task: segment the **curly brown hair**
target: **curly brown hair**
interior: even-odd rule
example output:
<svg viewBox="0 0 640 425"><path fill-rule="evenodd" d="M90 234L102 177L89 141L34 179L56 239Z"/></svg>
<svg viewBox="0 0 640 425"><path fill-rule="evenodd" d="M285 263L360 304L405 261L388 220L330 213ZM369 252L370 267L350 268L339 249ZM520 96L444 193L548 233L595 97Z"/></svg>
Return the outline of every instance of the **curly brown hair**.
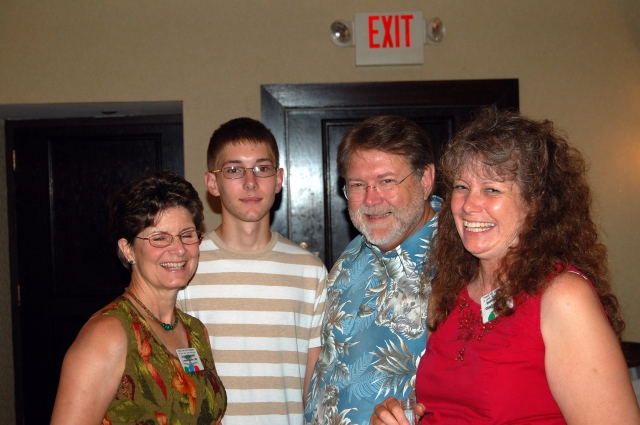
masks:
<svg viewBox="0 0 640 425"><path fill-rule="evenodd" d="M465 250L455 225L451 205L454 180L464 168L476 162L489 177L504 181L514 181L530 211L524 222L517 244L509 248L498 269L495 277L500 286L494 307L497 314L504 316L511 315L517 306L510 303L523 291L531 296L540 294L549 280L548 276L562 273L570 266L577 268L591 280L607 313L612 328L619 338L624 326L619 313L617 299L612 293L607 263L607 248L599 241L597 228L591 216L591 193L586 177L587 167L583 156L555 131L552 122L531 120L515 112L486 108L478 112L475 120L464 127L447 146L442 158L442 177L445 193L445 201L439 213L438 228L429 264L435 272L432 282L432 306L428 327L433 331L447 317L463 287L479 275L478 259Z"/></svg>

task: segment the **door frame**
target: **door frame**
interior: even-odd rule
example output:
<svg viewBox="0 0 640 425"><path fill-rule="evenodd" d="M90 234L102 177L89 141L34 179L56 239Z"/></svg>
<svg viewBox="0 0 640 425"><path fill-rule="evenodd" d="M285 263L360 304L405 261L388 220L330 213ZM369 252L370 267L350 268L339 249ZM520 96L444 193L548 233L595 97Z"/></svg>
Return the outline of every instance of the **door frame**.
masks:
<svg viewBox="0 0 640 425"><path fill-rule="evenodd" d="M18 233L16 211L15 161L14 150L17 142L15 132L21 128L56 127L81 127L85 126L100 127L131 125L137 126L146 125L183 124L183 117L181 113L170 113L161 115L107 116L98 118L81 116L48 119L39 117L34 119L7 119L4 123L6 180L7 190L8 254L9 252L10 281L12 344L14 375L14 399L16 423L22 425L25 421L25 412L27 408L24 393L22 347L22 327L21 318L19 268L18 243ZM106 109L105 104L78 104L71 113L85 113L101 106ZM184 176L184 155L172 166L178 174ZM133 103L117 103L122 111L140 112L133 109ZM167 105L161 104L158 110L162 112L174 112L174 104ZM42 107L35 109L35 116L39 113L52 114L49 109ZM14 108L20 117L24 111ZM149 106L145 102L140 108ZM184 150L184 137L182 137L182 145Z"/></svg>
<svg viewBox="0 0 640 425"><path fill-rule="evenodd" d="M488 79L483 80L410 81L396 82L371 82L316 84L278 84L261 86L261 107L262 121L273 133L277 141L280 152L280 158L286 170L290 169L289 158L289 140L287 132L287 113L294 109L334 108L341 109L398 106L468 107L479 107L491 104L499 109L519 109L519 79ZM281 193L276 200L271 215L271 228L287 238L291 236L290 217L289 179L286 178Z"/></svg>

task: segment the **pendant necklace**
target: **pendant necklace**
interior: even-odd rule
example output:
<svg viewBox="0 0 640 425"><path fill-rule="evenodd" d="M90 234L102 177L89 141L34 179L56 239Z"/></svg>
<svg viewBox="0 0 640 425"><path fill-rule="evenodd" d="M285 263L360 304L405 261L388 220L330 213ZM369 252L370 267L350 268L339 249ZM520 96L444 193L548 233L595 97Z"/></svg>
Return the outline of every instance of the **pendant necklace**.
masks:
<svg viewBox="0 0 640 425"><path fill-rule="evenodd" d="M142 308L154 321L160 325L167 331L171 331L176 327L178 322L178 317L177 310L174 306L174 310L175 320L173 324L165 323L161 322L136 296L128 287L124 289Z"/></svg>

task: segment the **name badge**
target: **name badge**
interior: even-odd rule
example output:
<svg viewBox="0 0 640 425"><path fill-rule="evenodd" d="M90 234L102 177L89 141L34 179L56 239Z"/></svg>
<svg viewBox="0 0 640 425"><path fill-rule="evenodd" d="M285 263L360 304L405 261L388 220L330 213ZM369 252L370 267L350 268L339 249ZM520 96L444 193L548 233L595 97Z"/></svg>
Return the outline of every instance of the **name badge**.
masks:
<svg viewBox="0 0 640 425"><path fill-rule="evenodd" d="M492 291L481 297L481 310L483 323L485 324L497 317L496 313L494 311L494 306L497 292L498 288L497 288Z"/></svg>
<svg viewBox="0 0 640 425"><path fill-rule="evenodd" d="M204 370L201 360L195 348L186 348L182 349L176 349L177 354L180 362L185 372L195 372L199 371Z"/></svg>

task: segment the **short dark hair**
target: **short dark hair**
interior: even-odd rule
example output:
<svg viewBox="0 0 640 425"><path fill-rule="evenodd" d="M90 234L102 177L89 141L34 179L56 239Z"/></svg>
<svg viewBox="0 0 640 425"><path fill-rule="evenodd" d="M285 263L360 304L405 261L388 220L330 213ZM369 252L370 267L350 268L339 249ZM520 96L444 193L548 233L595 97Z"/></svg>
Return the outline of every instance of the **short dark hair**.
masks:
<svg viewBox="0 0 640 425"><path fill-rule="evenodd" d="M399 116L377 116L369 118L347 132L338 147L337 160L338 172L340 176L346 177L348 163L352 155L357 151L372 150L378 150L390 154L402 156L414 170L422 170L435 161L431 142L423 129L410 119Z"/></svg>
<svg viewBox="0 0 640 425"><path fill-rule="evenodd" d="M189 213L194 223L195 227L199 230L204 219L203 206L197 192L190 183L172 171L149 172L140 178L127 184L120 189L111 202L110 213L110 233L112 241L117 246L119 240L124 238L131 246L137 235L145 229L155 224L160 213L171 208L185 208ZM117 248L118 256L124 265L130 270L130 265L119 248Z"/></svg>
<svg viewBox="0 0 640 425"><path fill-rule="evenodd" d="M498 111L493 108L479 110L475 119L464 127L447 146L441 160L445 197L445 201L439 213L437 234L434 239L430 265L435 269L435 276L431 282L433 310L429 317L429 328L434 330L450 313L462 288L478 275L478 259L465 250L455 224L451 204L454 183L459 173L469 166L479 166L478 171L498 180L513 181L518 185L523 199L530 208L516 245L509 248L498 269L497 276L501 284L495 304L495 310L500 315L510 315L518 306L511 303L523 291L534 297L547 285L549 277L565 271L568 266L573 266L585 274L592 282L606 311L613 330L619 337L625 325L620 316L617 299L612 292L608 270L607 249L599 240L598 231L591 214L591 191L586 178L587 166L582 154L570 145L549 120L538 121L527 118L514 111Z"/></svg>
<svg viewBox="0 0 640 425"><path fill-rule="evenodd" d="M269 152L274 158L274 164L277 169L279 166L279 149L275 138L271 131L262 123L256 120L249 118L243 117L230 120L216 129L210 139L207 151L207 165L209 172L217 168L217 161L220 154L227 145L232 144L236 145L244 143L257 144L265 144Z"/></svg>

